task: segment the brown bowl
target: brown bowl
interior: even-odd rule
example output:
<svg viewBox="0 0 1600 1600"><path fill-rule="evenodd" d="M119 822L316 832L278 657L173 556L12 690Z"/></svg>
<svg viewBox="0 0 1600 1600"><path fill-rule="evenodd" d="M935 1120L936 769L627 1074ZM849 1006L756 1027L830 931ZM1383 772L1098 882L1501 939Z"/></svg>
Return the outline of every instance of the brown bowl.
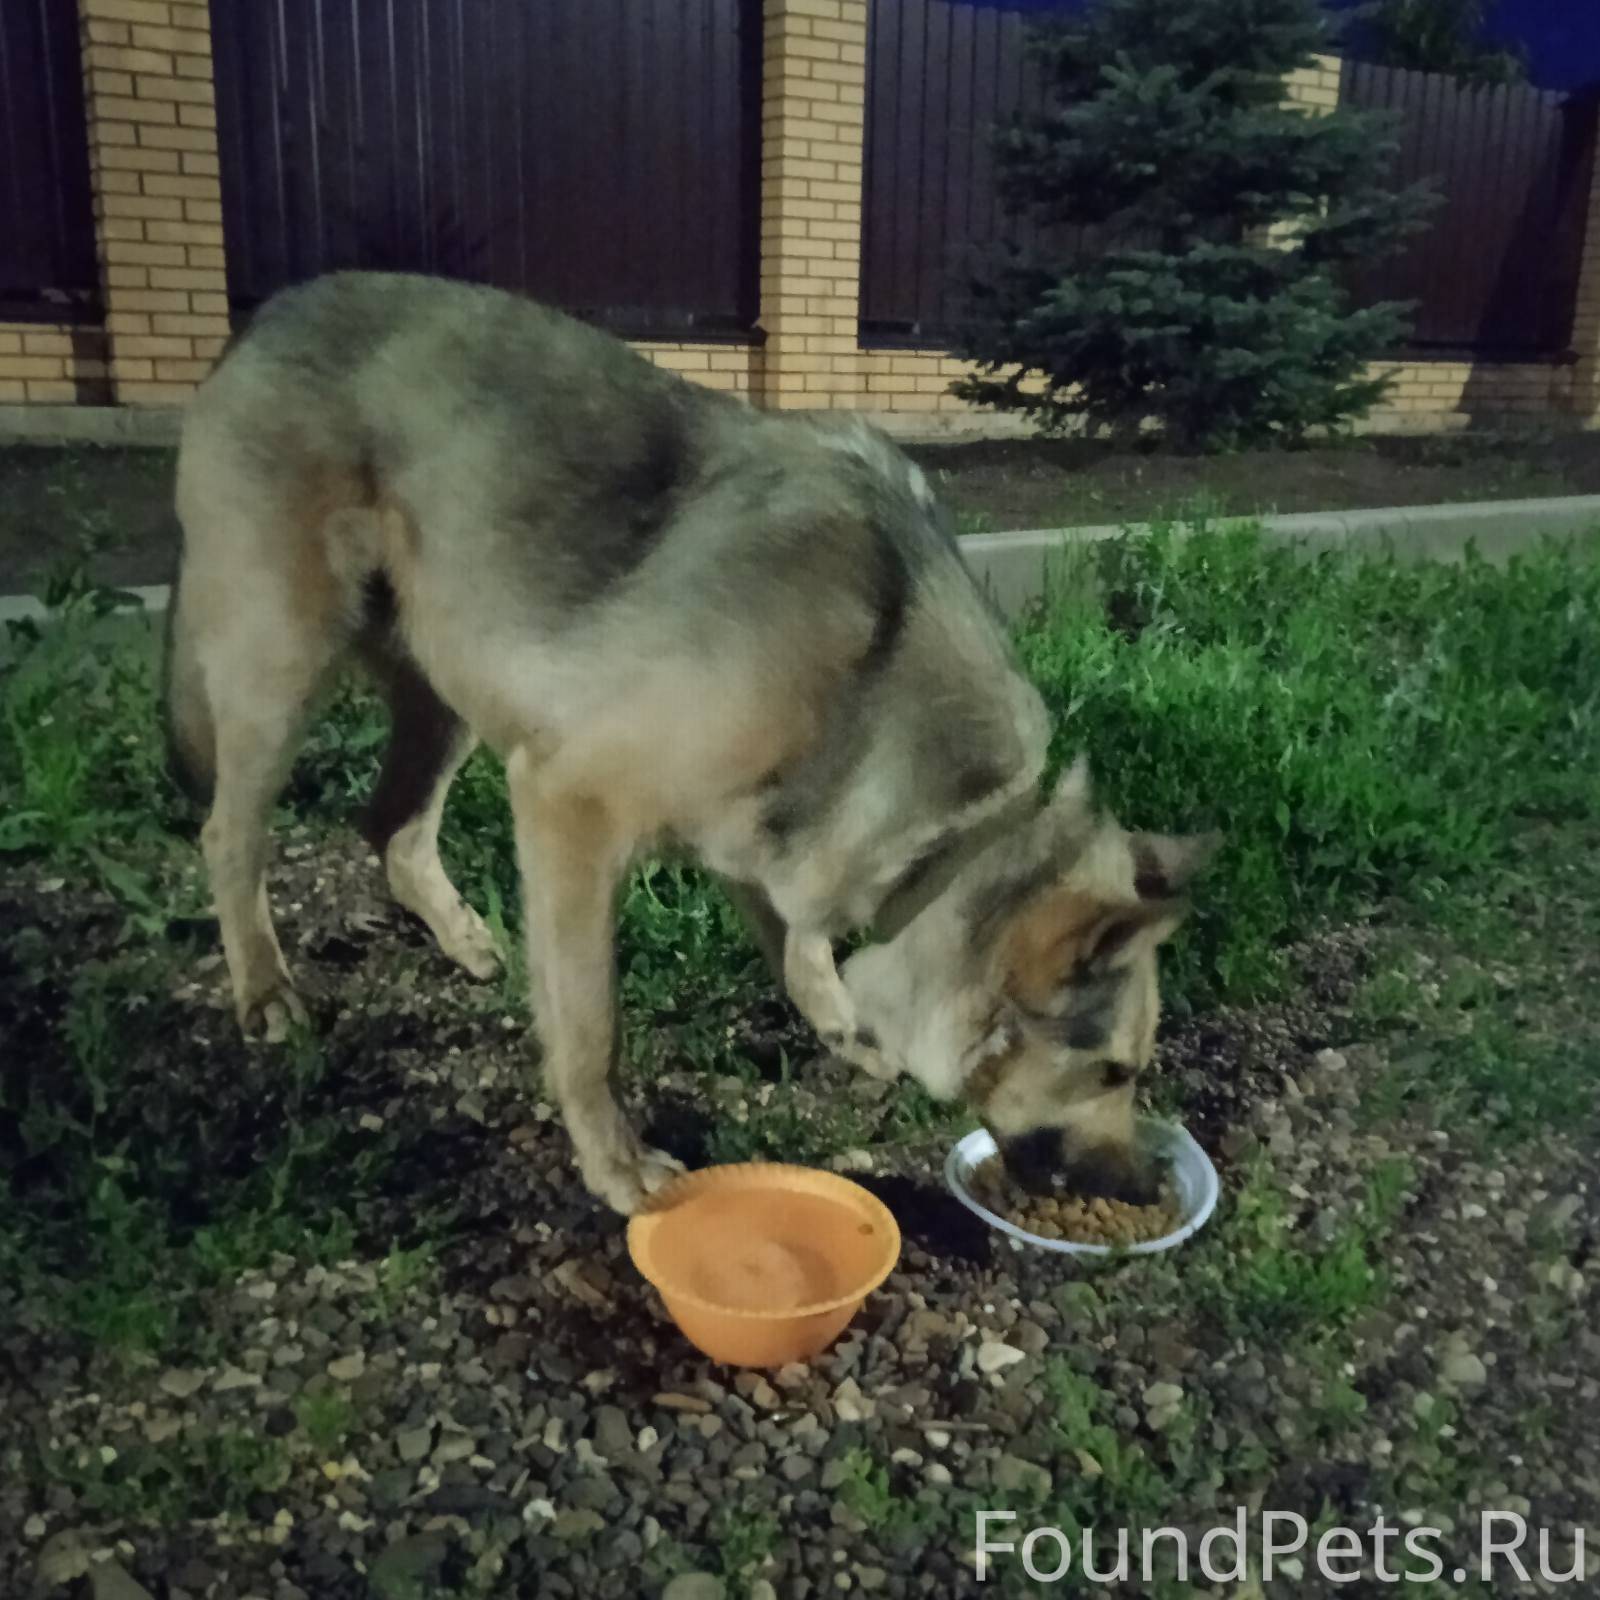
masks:
<svg viewBox="0 0 1600 1600"><path fill-rule="evenodd" d="M640 1273L657 1288L670 1315L692 1344L718 1362L745 1367L775 1367L812 1358L828 1347L895 1265L902 1241L893 1215L871 1192L836 1174L780 1163L739 1163L690 1172L658 1192L628 1226L628 1249Z"/></svg>

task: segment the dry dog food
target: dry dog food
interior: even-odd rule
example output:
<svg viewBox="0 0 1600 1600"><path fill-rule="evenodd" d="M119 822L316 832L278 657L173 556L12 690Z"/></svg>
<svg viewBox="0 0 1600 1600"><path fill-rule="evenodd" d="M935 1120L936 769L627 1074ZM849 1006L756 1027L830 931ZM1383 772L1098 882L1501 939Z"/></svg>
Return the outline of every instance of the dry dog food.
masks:
<svg viewBox="0 0 1600 1600"><path fill-rule="evenodd" d="M1069 1195L1052 1197L1029 1194L1013 1184L998 1154L984 1161L974 1170L972 1184L975 1197L990 1210L1019 1227L1045 1238L1112 1247L1124 1247L1159 1238L1176 1230L1183 1220L1174 1197L1164 1188L1159 1202L1143 1206L1099 1198L1090 1199Z"/></svg>

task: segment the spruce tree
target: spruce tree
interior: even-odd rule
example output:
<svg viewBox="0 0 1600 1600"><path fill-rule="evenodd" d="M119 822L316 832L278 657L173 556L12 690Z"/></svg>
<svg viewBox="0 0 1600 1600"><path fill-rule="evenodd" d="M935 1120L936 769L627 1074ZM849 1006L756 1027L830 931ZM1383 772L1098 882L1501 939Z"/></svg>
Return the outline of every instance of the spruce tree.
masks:
<svg viewBox="0 0 1600 1600"><path fill-rule="evenodd" d="M1284 104L1284 76L1330 48L1318 0L1094 0L1085 13L1045 23L1029 42L1047 86L1043 109L997 129L997 178L1002 205L1012 218L1033 223L1038 243L999 250L976 272L971 320L957 352L979 363L979 373L955 386L968 401L1029 414L1048 431L1084 418L1091 432L1129 437L1155 422L1179 449L1301 441L1309 430L1343 425L1371 408L1387 386L1365 368L1403 335L1406 307L1390 304L1354 309L1340 282L1340 264L1393 249L1426 204L1421 192L1390 193L1382 179L1394 151L1385 122L1347 109L1316 115Z"/></svg>
<svg viewBox="0 0 1600 1600"><path fill-rule="evenodd" d="M1423 71L1447 73L1472 83L1493 85L1526 81L1526 63L1519 50L1485 42L1486 0L1366 0L1356 11L1363 56L1383 64Z"/></svg>

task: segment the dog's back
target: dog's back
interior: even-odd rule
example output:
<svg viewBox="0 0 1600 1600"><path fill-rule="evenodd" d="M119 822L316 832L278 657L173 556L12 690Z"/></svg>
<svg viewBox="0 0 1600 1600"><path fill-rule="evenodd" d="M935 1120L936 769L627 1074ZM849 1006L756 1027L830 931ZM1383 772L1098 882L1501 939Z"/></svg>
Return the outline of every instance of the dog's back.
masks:
<svg viewBox="0 0 1600 1600"><path fill-rule="evenodd" d="M586 778L635 811L639 833L669 831L708 851L726 871L753 871L752 850L805 860L806 898L869 898L892 864L878 861L888 838L913 845L953 815L1009 788L1043 748L1043 713L1010 667L1008 646L916 468L880 435L847 417L808 421L764 414L660 370L617 340L554 312L493 289L397 275L339 274L284 293L267 306L201 390L186 425L178 480L186 547L182 606L197 619L234 611L242 593L265 619L292 610L297 633L350 636L378 597L393 607L397 639L444 701L502 753L522 744L589 768Z"/></svg>

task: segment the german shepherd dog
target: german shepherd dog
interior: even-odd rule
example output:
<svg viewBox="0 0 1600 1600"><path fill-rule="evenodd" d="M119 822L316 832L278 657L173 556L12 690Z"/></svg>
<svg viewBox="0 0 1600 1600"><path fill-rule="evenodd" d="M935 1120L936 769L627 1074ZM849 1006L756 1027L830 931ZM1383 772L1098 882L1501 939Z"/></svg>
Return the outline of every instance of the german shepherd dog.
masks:
<svg viewBox="0 0 1600 1600"><path fill-rule="evenodd" d="M523 896L532 999L547 1072L589 1190L629 1214L678 1168L635 1136L612 1091L619 1043L613 924L620 883L641 849L683 848L724 881L794 1003L829 1049L875 1075L911 1074L937 1097L968 1096L1021 1180L1134 1198L1149 1192L1133 1141L1133 1081L1150 1059L1157 1020L1156 955L1209 841L1128 833L1093 811L1081 763L1044 796L1048 717L917 467L858 419L768 415L664 372L614 338L508 293L421 276L335 273L271 299L201 387L183 424L176 493L184 550L169 621L167 713L175 756L208 811L201 839L240 1025L272 1038L303 1014L273 928L265 884L269 814L319 690L352 653L373 669L393 712L392 740L366 819L396 900L426 922L445 954L480 978L497 968L489 931L445 876L435 841L450 779L479 739L504 759ZM837 968L832 941L864 928L881 937Z"/></svg>

